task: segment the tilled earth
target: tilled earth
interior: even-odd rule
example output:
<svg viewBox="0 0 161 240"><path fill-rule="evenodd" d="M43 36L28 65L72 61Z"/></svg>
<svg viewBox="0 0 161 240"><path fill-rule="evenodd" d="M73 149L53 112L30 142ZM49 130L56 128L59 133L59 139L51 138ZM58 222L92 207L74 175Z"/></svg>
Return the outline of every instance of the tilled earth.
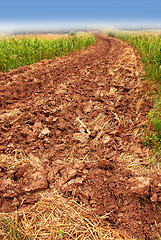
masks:
<svg viewBox="0 0 161 240"><path fill-rule="evenodd" d="M10 212L38 201L41 197L39 193L47 189L51 191L56 190L65 196L72 196L89 207L109 223L137 239L156 239L161 233L161 174L159 170L151 171L146 170L149 151L142 143L144 138L142 133L146 120L146 115L152 105L145 96L148 88L145 82L140 80L142 68L139 57L135 53L134 49L126 43L119 40L101 35L97 35L95 44L87 49L63 57L45 60L33 65L4 73L0 73L0 161L0 212Z"/></svg>

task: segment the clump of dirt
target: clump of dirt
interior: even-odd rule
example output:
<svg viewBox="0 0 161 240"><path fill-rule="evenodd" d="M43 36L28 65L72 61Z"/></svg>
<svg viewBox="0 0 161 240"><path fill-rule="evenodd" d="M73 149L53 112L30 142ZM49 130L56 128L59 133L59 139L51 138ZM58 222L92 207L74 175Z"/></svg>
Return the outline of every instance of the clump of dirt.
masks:
<svg viewBox="0 0 161 240"><path fill-rule="evenodd" d="M106 220L114 226L126 231L129 235L133 234L138 239L155 239L156 232L160 230L161 225L160 220L161 214L158 212L161 205L161 175L154 174L151 178L145 177L137 177L130 171L126 169L118 168L112 160L99 160L97 164L88 164L84 162L65 164L61 163L58 168L58 164L53 162L53 166L48 174L49 186L68 196L73 196L86 205L91 207L103 220Z"/></svg>
<svg viewBox="0 0 161 240"><path fill-rule="evenodd" d="M56 190L60 193L67 197L71 196L75 198L77 202L81 202L88 206L95 212L105 221L110 222L113 227L116 227L130 235L134 235L138 239L155 239L156 233L160 231L160 219L161 215L159 211L161 206L161 175L155 174L150 177L136 177L132 171L118 167L114 160L100 160L95 163L89 163L81 161L76 162L64 163L64 161L53 161L49 171L47 172L41 165L33 166L21 166L17 171L11 170L1 172L1 181L0 185L1 201L0 212L8 212L29 204L34 203L41 199L41 191L48 189L52 192Z"/></svg>
<svg viewBox="0 0 161 240"><path fill-rule="evenodd" d="M38 201L41 197L41 193L47 189L51 191L56 190L65 196L72 196L78 201L88 206L105 221L109 222L115 227L139 239L155 239L160 233L161 183L161 174L159 170L151 172L144 169L147 164L145 160L149 153L148 149L142 145L143 138L142 129L146 121L146 115L152 105L144 95L148 88L145 82L140 80L142 66L132 47L122 41L97 35L96 43L87 49L64 57L38 63L28 67L24 67L5 73L0 73L0 83L1 87L0 112L1 116L0 125L0 180L0 212L9 212Z"/></svg>

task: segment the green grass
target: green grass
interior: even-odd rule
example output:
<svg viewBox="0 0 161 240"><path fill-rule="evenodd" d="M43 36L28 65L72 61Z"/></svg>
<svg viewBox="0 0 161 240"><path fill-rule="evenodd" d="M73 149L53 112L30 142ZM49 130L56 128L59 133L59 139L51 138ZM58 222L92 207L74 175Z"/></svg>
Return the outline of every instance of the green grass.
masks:
<svg viewBox="0 0 161 240"><path fill-rule="evenodd" d="M141 57L141 58L144 65L144 69L143 78L156 85L157 82L157 88L154 95L151 92L151 96L153 100L154 106L151 112L148 113L147 118L147 125L145 129L146 138L144 143L149 146L153 148L158 155L161 156L161 35L151 34L143 34L131 33L133 34L127 33L116 33L112 35L127 42L136 48L139 55L140 53Z"/></svg>
<svg viewBox="0 0 161 240"><path fill-rule="evenodd" d="M37 62L41 61L43 59L51 59L55 57L65 55L70 53L74 51L83 49L91 45L95 42L95 38L92 34L85 34L69 35L66 37L59 37L55 39L42 39L37 37L34 39L30 39L29 37L11 38L6 38L0 39L0 71L4 72L13 69L17 68L21 66L30 65Z"/></svg>
<svg viewBox="0 0 161 240"><path fill-rule="evenodd" d="M21 233L20 228L19 230L20 224L19 225L18 221L13 221L9 220L6 218L5 217L3 218L0 217L0 239L5 239L12 240L10 239L14 240L23 239L21 240L30 239L23 236L25 235Z"/></svg>

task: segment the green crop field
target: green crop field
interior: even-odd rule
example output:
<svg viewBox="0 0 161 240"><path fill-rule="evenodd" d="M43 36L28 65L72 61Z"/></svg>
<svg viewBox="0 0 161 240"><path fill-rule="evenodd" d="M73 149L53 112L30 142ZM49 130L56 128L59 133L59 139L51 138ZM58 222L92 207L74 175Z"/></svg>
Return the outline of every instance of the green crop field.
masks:
<svg viewBox="0 0 161 240"><path fill-rule="evenodd" d="M57 56L60 56L68 54L74 51L83 49L87 47L95 42L95 38L93 35L84 33L85 34L73 34L63 37L63 36L53 39L45 39L37 37L36 38L26 37L22 37L16 38L18 37L4 38L0 39L0 71L8 71L17 68L21 66L28 65L38 62L43 59L51 59Z"/></svg>
<svg viewBox="0 0 161 240"><path fill-rule="evenodd" d="M123 40L127 42L136 48L139 55L140 53L141 57L144 66L143 79L147 79L149 84L150 83L155 86L155 92L151 93L148 94L151 95L151 99L153 100L154 106L151 112L149 114L148 112L147 121L147 125L145 129L146 137L145 145L146 144L150 146L160 155L161 149L161 35L154 33L149 34L147 33L114 33L109 35L114 36Z"/></svg>

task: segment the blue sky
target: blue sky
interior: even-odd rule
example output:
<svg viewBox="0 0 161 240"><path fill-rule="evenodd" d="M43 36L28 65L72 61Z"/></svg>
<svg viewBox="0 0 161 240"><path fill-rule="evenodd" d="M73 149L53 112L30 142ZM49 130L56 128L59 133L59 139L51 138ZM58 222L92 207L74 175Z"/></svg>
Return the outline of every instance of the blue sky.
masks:
<svg viewBox="0 0 161 240"><path fill-rule="evenodd" d="M126 26L147 26L147 25L156 27L161 26L161 0L130 0L80 0L36 0L0 0L0 31L8 31L16 29L27 30L31 29L40 30L48 29L48 30L70 27L68 28L77 27L86 27Z"/></svg>

